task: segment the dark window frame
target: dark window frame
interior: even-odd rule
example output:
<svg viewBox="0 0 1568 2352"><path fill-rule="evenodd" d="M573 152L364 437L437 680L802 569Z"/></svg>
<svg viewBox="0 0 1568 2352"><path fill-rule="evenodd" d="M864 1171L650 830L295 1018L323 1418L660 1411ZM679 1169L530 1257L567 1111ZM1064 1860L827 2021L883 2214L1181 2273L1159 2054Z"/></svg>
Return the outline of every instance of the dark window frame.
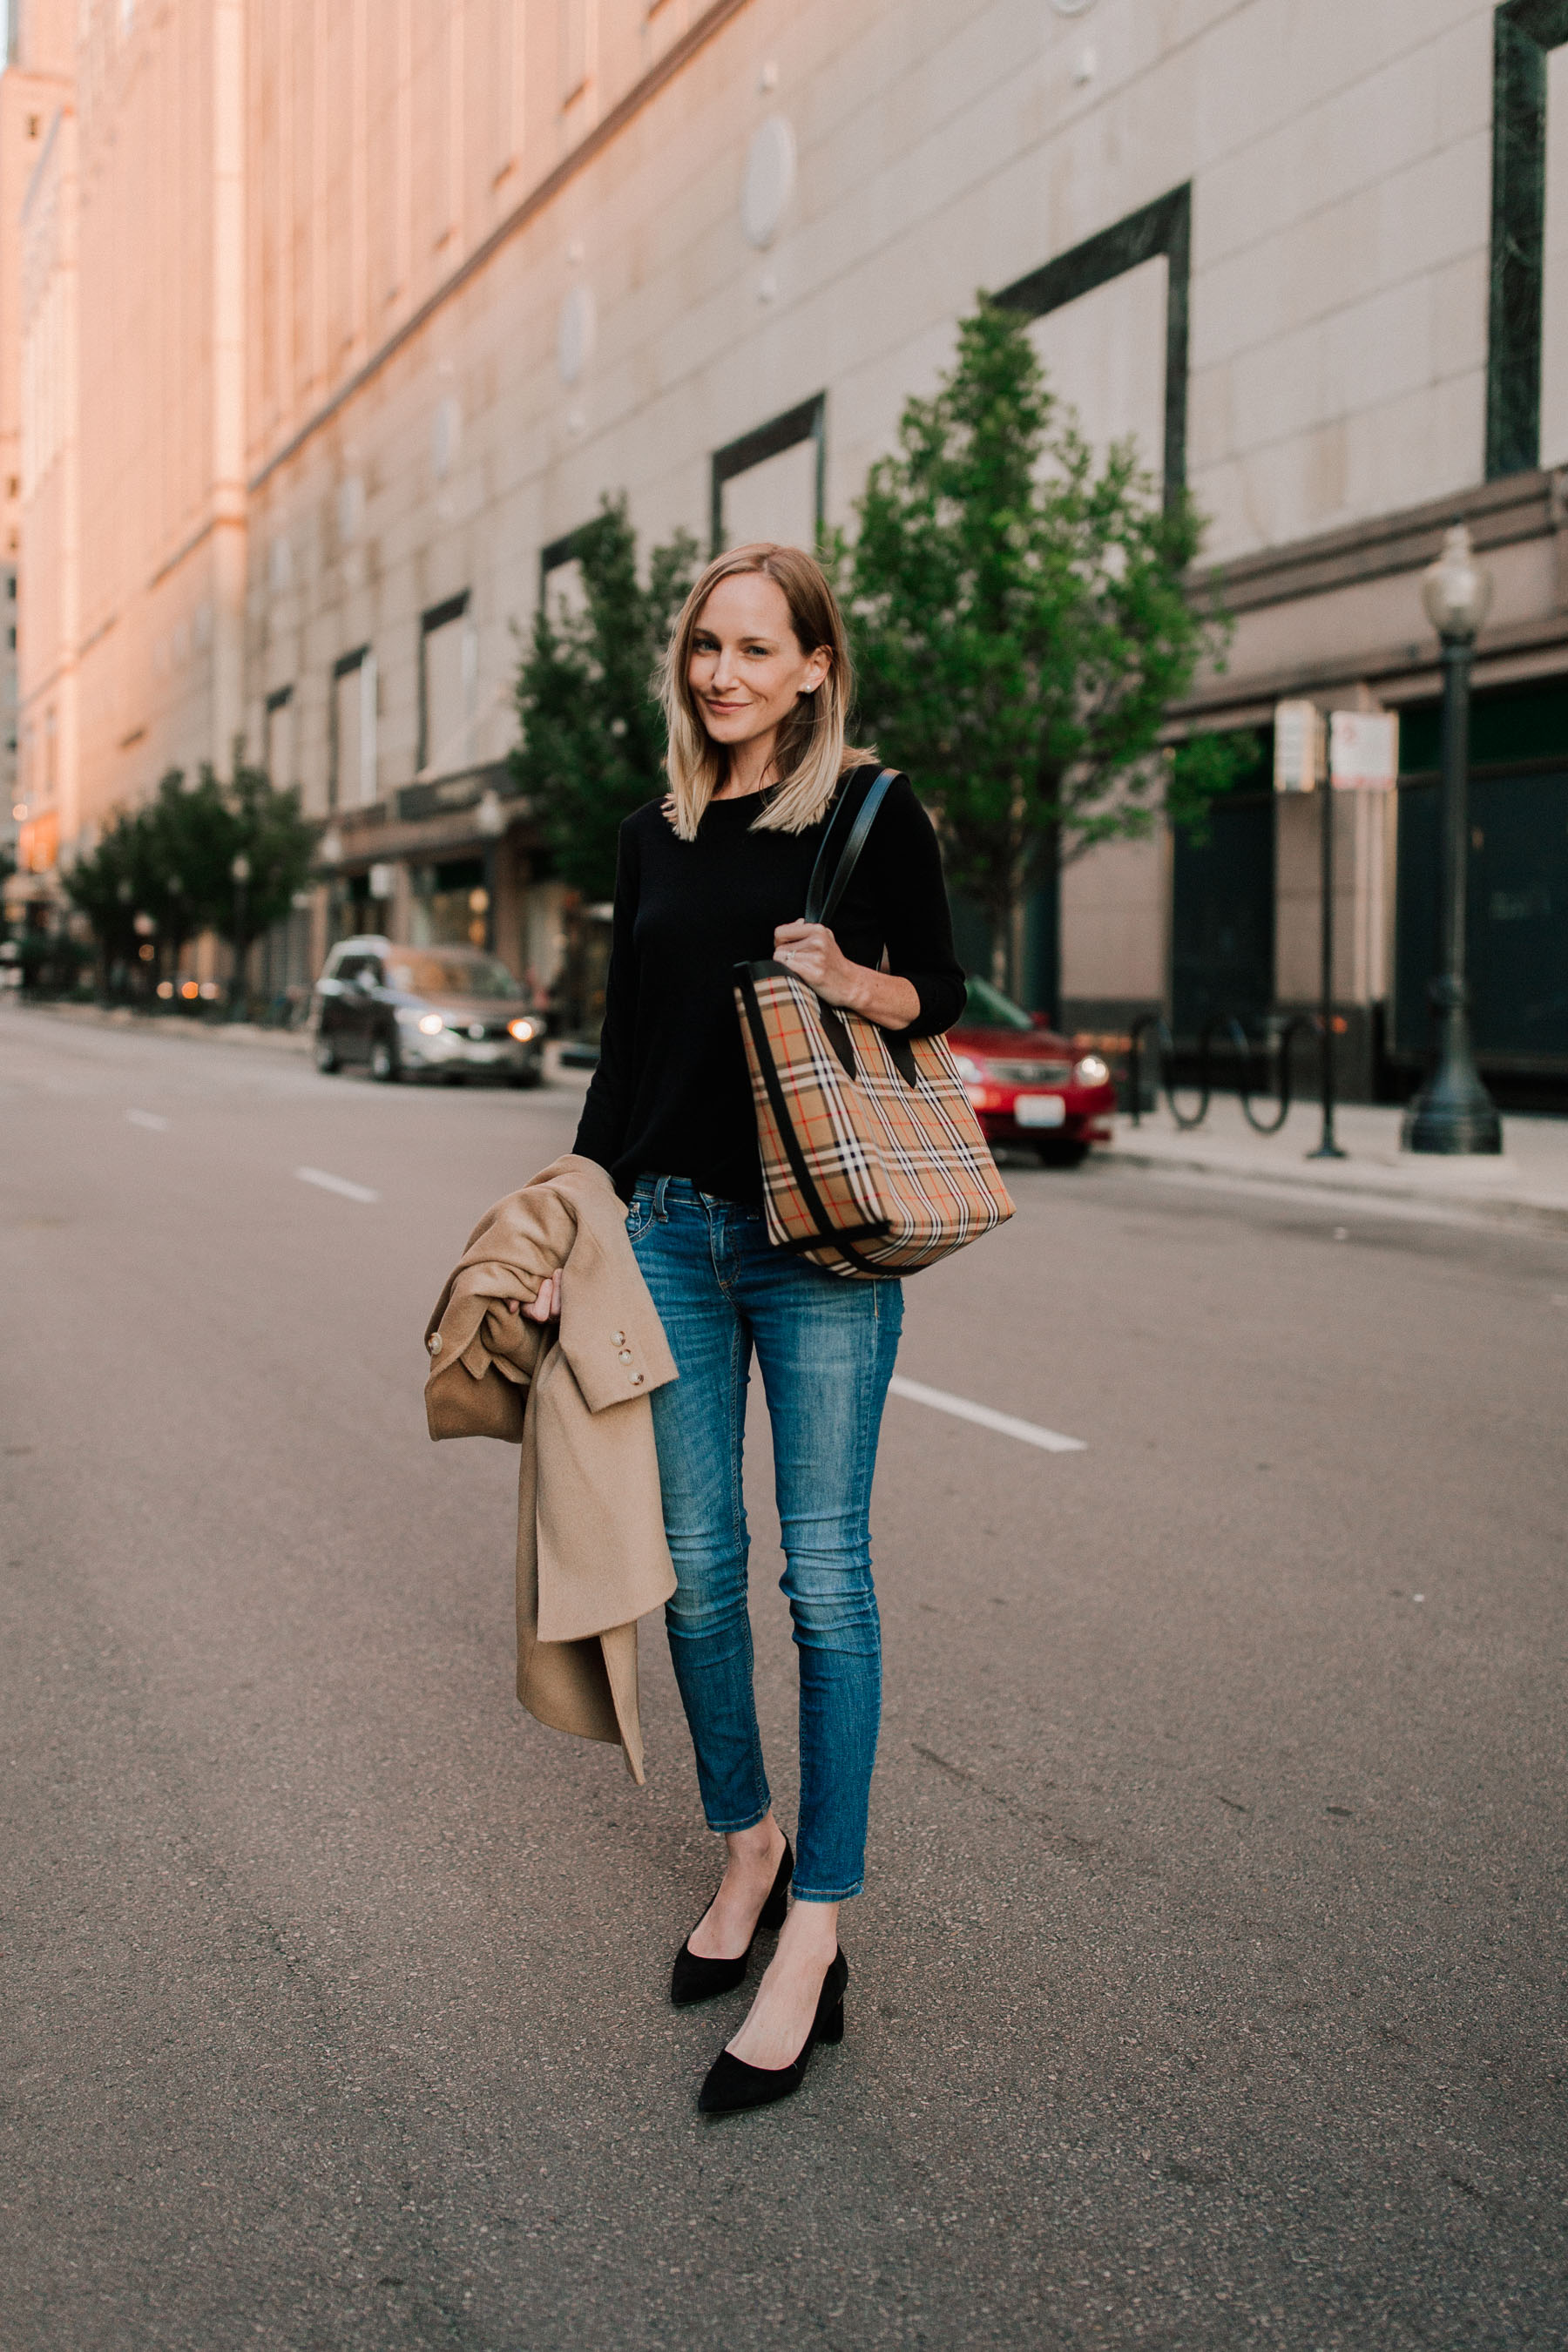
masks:
<svg viewBox="0 0 1568 2352"><path fill-rule="evenodd" d="M1190 181L1176 187L1019 278L995 295L995 301L1033 320L1044 317L1154 258L1164 256L1168 266L1167 285L1163 436L1163 499L1168 509L1185 489L1186 473L1191 282L1192 189Z"/></svg>
<svg viewBox="0 0 1568 2352"><path fill-rule="evenodd" d="M592 521L576 527L542 546L540 551L539 562L540 598L542 603L548 582L553 572L581 559L588 535L595 526Z"/></svg>
<svg viewBox="0 0 1568 2352"><path fill-rule="evenodd" d="M335 659L332 667L329 721L329 755L328 811L334 814L342 806L341 795L341 746L338 716L338 686L343 677L360 669L372 654L373 648L368 641Z"/></svg>
<svg viewBox="0 0 1568 2352"><path fill-rule="evenodd" d="M428 638L435 631L468 616L472 593L465 590L445 599L421 614L417 684L417 730L416 776L423 777L429 755L428 729L428 694L426 657Z"/></svg>
<svg viewBox="0 0 1568 2352"><path fill-rule="evenodd" d="M1489 480L1537 468L1540 459L1545 215L1547 53L1568 41L1568 0L1506 0L1494 13L1492 161L1486 428L1486 478Z"/></svg>
<svg viewBox="0 0 1568 2352"><path fill-rule="evenodd" d="M296 779L281 780L271 773L270 758L269 721L276 711L291 707L294 698L294 685L289 684L268 691L265 697L263 715L264 719L261 752L268 781L275 789L287 789ZM333 723L335 727L335 691L333 700Z"/></svg>
<svg viewBox="0 0 1568 2352"><path fill-rule="evenodd" d="M814 517L816 541L820 545L826 520L826 394L823 390L714 451L710 459L710 552L714 558L723 551L723 490L729 482L771 458L805 442L815 442Z"/></svg>

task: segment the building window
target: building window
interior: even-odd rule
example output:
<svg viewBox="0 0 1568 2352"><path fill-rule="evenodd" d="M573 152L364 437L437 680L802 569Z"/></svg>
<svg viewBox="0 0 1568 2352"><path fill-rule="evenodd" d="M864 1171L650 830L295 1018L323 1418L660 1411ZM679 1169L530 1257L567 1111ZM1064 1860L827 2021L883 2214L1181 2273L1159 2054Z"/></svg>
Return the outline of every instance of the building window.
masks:
<svg viewBox="0 0 1568 2352"><path fill-rule="evenodd" d="M1163 478L1166 504L1178 499L1185 484L1188 364L1188 329L1192 204L1190 184L1183 184L1050 261L1003 290L994 299L1033 320L1043 320L1162 257L1165 264L1163 334ZM1136 329L1136 316L1129 316L1122 324Z"/></svg>
<svg viewBox="0 0 1568 2352"><path fill-rule="evenodd" d="M377 799L376 668L374 654L366 646L342 656L334 667L331 714L331 751L329 804L333 809L371 805Z"/></svg>
<svg viewBox="0 0 1568 2352"><path fill-rule="evenodd" d="M591 64L593 0L558 0L560 30L561 101L563 108L579 96L589 79Z"/></svg>
<svg viewBox="0 0 1568 2352"><path fill-rule="evenodd" d="M287 686L271 691L266 700L264 761L269 781L276 789L288 789L298 783L294 698L292 688Z"/></svg>
<svg viewBox="0 0 1568 2352"><path fill-rule="evenodd" d="M1568 394L1563 384L1568 328L1553 277L1561 268L1563 253L1564 62L1557 54L1568 41L1568 0L1506 0L1494 16L1492 168L1486 468L1489 480L1542 464L1543 378L1547 398L1545 464L1555 464L1568 434Z"/></svg>
<svg viewBox="0 0 1568 2352"><path fill-rule="evenodd" d="M759 539L813 548L819 538L824 521L826 394L819 394L714 452L710 473L710 528L712 553Z"/></svg>
<svg viewBox="0 0 1568 2352"><path fill-rule="evenodd" d="M421 626L419 771L421 776L447 774L470 766L477 676L477 643L466 592L425 613Z"/></svg>

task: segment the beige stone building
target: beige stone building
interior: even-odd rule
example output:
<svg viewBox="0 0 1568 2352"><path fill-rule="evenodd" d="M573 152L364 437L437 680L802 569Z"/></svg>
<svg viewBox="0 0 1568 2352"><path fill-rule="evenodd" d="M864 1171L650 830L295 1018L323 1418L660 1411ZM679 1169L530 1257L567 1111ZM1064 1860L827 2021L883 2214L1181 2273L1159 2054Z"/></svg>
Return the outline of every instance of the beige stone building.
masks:
<svg viewBox="0 0 1568 2352"><path fill-rule="evenodd" d="M13 0L5 20L5 68L0 75L0 844L16 845L25 817L19 793L18 636L17 573L21 509L22 212L28 187L58 115L70 107L76 15L70 0ZM39 857L56 855L55 842L37 841Z"/></svg>
<svg viewBox="0 0 1568 2352"><path fill-rule="evenodd" d="M1300 1003L1315 992L1317 801L1271 793L1268 736L1281 698L1402 712L1402 789L1342 801L1338 984L1363 1080L1420 1052L1430 945L1436 652L1417 591L1446 522L1467 516L1498 580L1477 669L1475 957L1482 1055L1519 1077L1568 1074L1568 0L80 0L72 54L19 204L23 795L35 844L64 856L170 766L227 765L239 736L321 821L321 879L308 953L347 929L461 937L476 925L543 982L560 952L561 905L506 774L516 635L604 491L625 488L642 535L804 537L844 517L910 392L931 388L978 286L1027 309L1055 383L1098 440L1134 430L1156 470L1196 492L1237 626L1227 671L1173 721L1253 729L1260 766L1202 845L1160 835L1073 865L1033 909L1029 992L1088 1030L1163 1004L1189 1034L1212 1013ZM17 154L11 68L0 87L0 197Z"/></svg>

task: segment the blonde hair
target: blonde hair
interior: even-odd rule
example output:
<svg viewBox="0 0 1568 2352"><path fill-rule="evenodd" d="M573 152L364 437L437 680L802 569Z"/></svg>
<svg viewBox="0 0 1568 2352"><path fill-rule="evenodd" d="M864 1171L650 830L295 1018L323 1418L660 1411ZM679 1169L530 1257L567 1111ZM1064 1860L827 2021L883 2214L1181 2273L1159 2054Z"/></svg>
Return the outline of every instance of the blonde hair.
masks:
<svg viewBox="0 0 1568 2352"><path fill-rule="evenodd" d="M875 751L847 746L845 737L852 693L852 671L842 616L829 583L816 557L795 546L759 541L727 551L711 561L692 588L674 625L658 681L668 731L667 764L676 834L684 840L695 839L702 815L727 772L728 752L708 734L691 690L689 677L693 640L706 603L721 581L752 573L772 580L784 594L793 632L804 654L826 648L831 656L827 676L816 689L802 695L779 730L775 757L778 781L761 795L762 807L752 828L799 833L821 819L845 767L876 760Z"/></svg>

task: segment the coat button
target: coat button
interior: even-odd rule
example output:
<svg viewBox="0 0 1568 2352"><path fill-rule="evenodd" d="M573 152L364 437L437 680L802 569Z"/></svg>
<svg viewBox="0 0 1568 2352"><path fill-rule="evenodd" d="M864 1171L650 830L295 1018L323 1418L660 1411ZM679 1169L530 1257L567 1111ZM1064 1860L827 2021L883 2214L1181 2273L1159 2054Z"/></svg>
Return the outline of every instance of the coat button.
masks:
<svg viewBox="0 0 1568 2352"><path fill-rule="evenodd" d="M634 1388L643 1385L645 1375L640 1371L631 1375L631 1384Z"/></svg>
<svg viewBox="0 0 1568 2352"><path fill-rule="evenodd" d="M427 1343L428 1351L433 1356L437 1355L442 1349L443 1342L441 1335L437 1332L430 1335Z"/></svg>
<svg viewBox="0 0 1568 2352"><path fill-rule="evenodd" d="M628 1349L623 1348L619 1352L619 1360L627 1363L633 1361L633 1352Z"/></svg>
<svg viewBox="0 0 1568 2352"><path fill-rule="evenodd" d="M618 1348L624 1347L626 1337L625 1331L617 1330L612 1333L611 1337L613 1345Z"/></svg>

